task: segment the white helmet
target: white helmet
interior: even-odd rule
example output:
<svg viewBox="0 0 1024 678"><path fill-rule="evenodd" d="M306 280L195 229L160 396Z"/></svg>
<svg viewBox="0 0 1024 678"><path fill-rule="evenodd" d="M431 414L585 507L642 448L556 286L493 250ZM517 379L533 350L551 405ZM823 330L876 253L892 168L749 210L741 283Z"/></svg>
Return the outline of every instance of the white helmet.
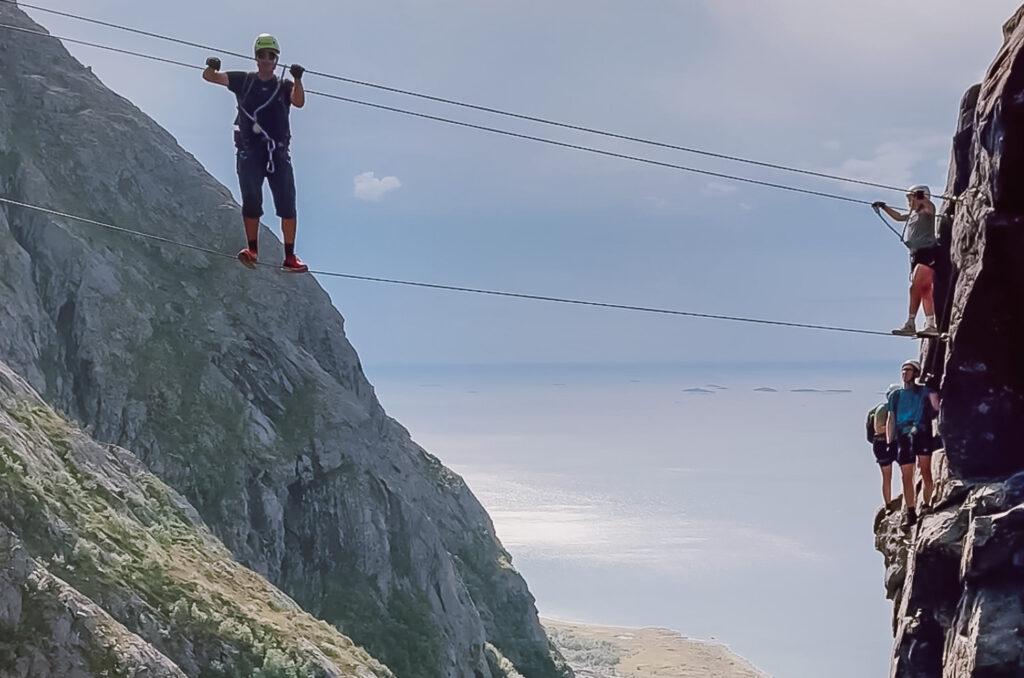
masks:
<svg viewBox="0 0 1024 678"><path fill-rule="evenodd" d="M907 196L918 194L916 193L922 193L926 199L930 199L931 195L929 187L926 185L914 185L907 189Z"/></svg>
<svg viewBox="0 0 1024 678"><path fill-rule="evenodd" d="M922 375L922 368L920 362L916 360L907 360L902 364L901 369L909 366L910 367L915 370L916 376Z"/></svg>

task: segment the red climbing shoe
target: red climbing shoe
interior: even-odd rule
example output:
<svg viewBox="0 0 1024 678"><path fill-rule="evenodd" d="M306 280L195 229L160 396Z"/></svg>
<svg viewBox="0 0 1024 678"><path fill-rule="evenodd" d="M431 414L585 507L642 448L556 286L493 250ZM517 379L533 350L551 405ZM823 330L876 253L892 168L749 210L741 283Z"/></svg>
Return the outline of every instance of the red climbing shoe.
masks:
<svg viewBox="0 0 1024 678"><path fill-rule="evenodd" d="M308 266L301 261L296 255L292 254L293 255L286 256L284 261L282 264L282 269L289 272L302 273L308 272Z"/></svg>
<svg viewBox="0 0 1024 678"><path fill-rule="evenodd" d="M237 256L238 260L245 266L251 269L255 269L258 261L258 256L256 252L248 248L240 250Z"/></svg>

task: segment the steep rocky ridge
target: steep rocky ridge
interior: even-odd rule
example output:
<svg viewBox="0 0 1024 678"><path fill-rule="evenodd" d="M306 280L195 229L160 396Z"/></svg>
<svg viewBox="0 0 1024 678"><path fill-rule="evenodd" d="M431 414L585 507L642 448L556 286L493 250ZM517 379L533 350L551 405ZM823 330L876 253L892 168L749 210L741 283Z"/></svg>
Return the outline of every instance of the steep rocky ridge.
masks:
<svg viewBox="0 0 1024 678"><path fill-rule="evenodd" d="M946 192L960 197L955 205L946 207L953 229L944 241L951 246L952 292L947 310L951 341L947 350L927 345L925 353L941 378L941 428L945 450L932 458L937 487L933 509L911 531L901 528L899 512L880 512L875 522L876 544L886 563L885 590L894 605L893 628L895 640L891 675L895 678L990 678L1024 676L1024 436L1024 226L1024 6L1004 25L1004 44L981 84L969 89L962 101Z"/></svg>
<svg viewBox="0 0 1024 678"><path fill-rule="evenodd" d="M133 455L112 445L99 445L58 415L6 366L0 363L0 675L7 677L107 675L281 677L321 676L383 678L393 674L332 627L311 617L257 574L238 565L183 498L146 471Z"/></svg>
<svg viewBox="0 0 1024 678"><path fill-rule="evenodd" d="M381 408L326 294L311 277L247 271L233 263L12 207L0 208L0 356L60 411L83 425L97 439L129 449L163 480L183 494L240 562L267 577L310 612L334 624L402 677L491 678L515 671L528 678L572 675L539 626L532 596L496 538L491 521L462 480L416 444ZM230 194L152 120L106 88L55 41L6 32L0 48L0 190L12 198L231 252L240 245L240 213ZM15 6L1 3L0 22L42 30ZM281 255L272 234L264 228L262 249L269 260Z"/></svg>

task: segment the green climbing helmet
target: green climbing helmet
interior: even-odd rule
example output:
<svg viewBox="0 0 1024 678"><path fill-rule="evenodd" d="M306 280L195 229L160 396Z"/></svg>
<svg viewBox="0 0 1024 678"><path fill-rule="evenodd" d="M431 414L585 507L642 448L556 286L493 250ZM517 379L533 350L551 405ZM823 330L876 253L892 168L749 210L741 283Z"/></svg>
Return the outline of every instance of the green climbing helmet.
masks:
<svg viewBox="0 0 1024 678"><path fill-rule="evenodd" d="M256 38L254 46L254 54L262 50L270 50L280 55L280 47L276 38L269 34L263 33Z"/></svg>

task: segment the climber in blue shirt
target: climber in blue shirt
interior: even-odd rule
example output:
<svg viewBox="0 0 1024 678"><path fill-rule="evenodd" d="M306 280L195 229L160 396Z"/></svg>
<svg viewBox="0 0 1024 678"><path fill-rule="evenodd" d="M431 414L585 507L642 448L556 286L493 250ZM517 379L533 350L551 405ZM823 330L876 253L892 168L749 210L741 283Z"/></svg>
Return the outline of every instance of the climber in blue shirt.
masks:
<svg viewBox="0 0 1024 678"><path fill-rule="evenodd" d="M891 393L887 401L888 417L886 428L886 442L896 450L896 462L900 464L905 509L905 526L912 526L917 520L914 474L915 459L920 470L923 484L923 500L922 511L929 509L933 490L933 481L931 471L931 455L936 446L932 430L932 420L938 415L939 401L938 395L928 387L916 382L922 373L920 363L915 360L908 360L902 364L901 372L903 387Z"/></svg>
<svg viewBox="0 0 1024 678"><path fill-rule="evenodd" d="M302 85L303 67L296 64L289 66L293 81L278 78L275 73L280 53L278 41L270 34L261 34L255 41L254 50L257 72L220 72L221 62L216 56L207 59L207 67L203 72L203 80L225 86L236 95L238 109L235 122L236 168L239 180L247 247L238 253L238 260L249 268L255 268L258 260L258 242L259 220L263 214L262 201L264 179L269 184L274 200L276 212L281 221L285 252L282 269L293 272L305 272L309 269L294 253L296 230L296 196L293 170L289 149L290 138L289 113L291 107L302 108L305 103L305 93Z"/></svg>

